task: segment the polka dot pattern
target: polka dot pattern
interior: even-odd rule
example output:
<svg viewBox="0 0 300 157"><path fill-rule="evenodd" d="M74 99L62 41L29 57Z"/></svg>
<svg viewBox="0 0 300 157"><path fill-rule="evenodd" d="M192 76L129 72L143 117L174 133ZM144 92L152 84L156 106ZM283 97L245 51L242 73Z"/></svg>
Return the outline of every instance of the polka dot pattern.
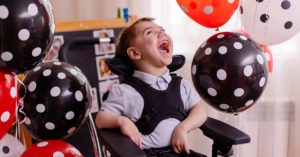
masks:
<svg viewBox="0 0 300 157"><path fill-rule="evenodd" d="M12 60L13 58L13 56L11 52L6 52L8 51L4 52L1 54L1 58L2 60L7 62Z"/></svg>
<svg viewBox="0 0 300 157"><path fill-rule="evenodd" d="M8 8L6 6L2 5L0 5L0 19L6 19L8 17L9 13Z"/></svg>
<svg viewBox="0 0 300 157"><path fill-rule="evenodd" d="M220 80L225 80L227 78L227 74L225 70L221 69L220 68L217 72L217 78Z"/></svg>
<svg viewBox="0 0 300 157"><path fill-rule="evenodd" d="M244 69L244 75L247 77L251 76L253 72L253 67L252 69L251 65L247 65Z"/></svg>
<svg viewBox="0 0 300 157"><path fill-rule="evenodd" d="M61 91L62 90L58 87L56 86L52 88L50 92L50 93L52 97L56 97L59 96L59 95Z"/></svg>
<svg viewBox="0 0 300 157"><path fill-rule="evenodd" d="M50 130L54 130L55 128L55 124L54 124L51 122L47 122L45 125L46 129Z"/></svg>
<svg viewBox="0 0 300 157"><path fill-rule="evenodd" d="M195 75L197 71L197 67L198 66L194 65L192 67L192 75Z"/></svg>
<svg viewBox="0 0 300 157"><path fill-rule="evenodd" d="M241 1L241 6L243 9L243 13L241 17L244 28L251 36L251 38L255 39L258 43L262 43L265 45L275 45L283 42L293 37L300 29L300 20L296 13L299 9L300 3L299 1L283 0L259 0L253 1L255 0L249 2Z"/></svg>
<svg viewBox="0 0 300 157"><path fill-rule="evenodd" d="M204 14L207 14L208 15L213 13L213 7L211 6L205 6L203 9Z"/></svg>
<svg viewBox="0 0 300 157"><path fill-rule="evenodd" d="M46 62L39 64L39 67L27 72L26 76L23 81L25 86L28 91L24 98L24 112L30 121L25 127L29 128L33 125L40 126L33 130L32 129L32 134L37 137L39 137L41 131L46 132L49 138L61 139L75 132L80 126L85 119L91 103L91 92L89 84L84 74L77 68L63 62L52 61L50 62ZM76 129L70 134L70 128L74 128ZM34 117L37 116L42 117L38 119Z"/></svg>
<svg viewBox="0 0 300 157"><path fill-rule="evenodd" d="M219 46L218 52L221 54L226 54L227 52L227 47L225 46L221 46L220 48Z"/></svg>
<svg viewBox="0 0 300 157"><path fill-rule="evenodd" d="M252 100L250 100L246 102L245 105L245 106L249 106L253 104L255 102Z"/></svg>
<svg viewBox="0 0 300 157"><path fill-rule="evenodd" d="M66 74L61 72L59 73L57 74L59 75L57 75L59 79L65 79L66 78Z"/></svg>
<svg viewBox="0 0 300 157"><path fill-rule="evenodd" d="M34 16L38 14L38 9L36 5L32 3L32 5L31 3L28 7L28 13L32 16Z"/></svg>
<svg viewBox="0 0 300 157"><path fill-rule="evenodd" d="M210 55L212 51L212 49L211 48L207 48L206 47L205 52L206 55Z"/></svg>
<svg viewBox="0 0 300 157"><path fill-rule="evenodd" d="M262 55L257 55L256 57L259 64L264 64L264 60Z"/></svg>
<svg viewBox="0 0 300 157"><path fill-rule="evenodd" d="M178 0L176 1L180 7L183 11L185 13L192 19L198 23L206 27L211 28L217 28L225 24L230 18L234 13L236 9L239 5L239 1L237 0L212 0L206 1L192 0L186 1L188 0ZM219 17L217 18L214 17Z"/></svg>
<svg viewBox="0 0 300 157"><path fill-rule="evenodd" d="M37 147L44 147L48 145L48 142L39 142L37 145Z"/></svg>
<svg viewBox="0 0 300 157"><path fill-rule="evenodd" d="M216 90L212 88L208 88L207 92L208 92L209 95L214 97L215 96L217 95L217 91Z"/></svg>
<svg viewBox="0 0 300 157"><path fill-rule="evenodd" d="M224 36L224 34L221 34L217 35L218 40L219 39L222 39Z"/></svg>
<svg viewBox="0 0 300 157"><path fill-rule="evenodd" d="M74 118L75 114L73 111L69 111L69 113L68 111L65 117L67 120L72 120Z"/></svg>
<svg viewBox="0 0 300 157"><path fill-rule="evenodd" d="M46 77L51 75L51 70L49 69L47 69L43 71L43 76L45 76Z"/></svg>
<svg viewBox="0 0 300 157"><path fill-rule="evenodd" d="M9 134L6 134L1 138L0 143L0 156L3 157L20 157L22 152L25 151L25 147L24 146L18 139L13 136ZM4 127L0 128L3 129L3 128Z"/></svg>
<svg viewBox="0 0 300 157"><path fill-rule="evenodd" d="M219 107L224 110L228 110L230 106L227 104L220 104L220 106Z"/></svg>
<svg viewBox="0 0 300 157"><path fill-rule="evenodd" d="M243 35L238 36L241 37L239 38L243 40L247 40L249 39L245 36Z"/></svg>
<svg viewBox="0 0 300 157"><path fill-rule="evenodd" d="M264 86L266 81L265 77L262 77L259 82L259 86L262 87Z"/></svg>
<svg viewBox="0 0 300 157"><path fill-rule="evenodd" d="M29 39L30 35L30 33L28 29L21 29L18 34L19 39L23 41L25 41Z"/></svg>
<svg viewBox="0 0 300 157"><path fill-rule="evenodd" d="M264 90L268 74L268 70L265 63L266 58L264 58L260 48L251 38L239 33L223 32L216 34L211 37L201 45L195 54L192 64L192 75L194 85L198 92L204 100L215 108L223 112L236 113L243 111L253 104ZM193 68L194 67L201 67L199 68Z"/></svg>
<svg viewBox="0 0 300 157"><path fill-rule="evenodd" d="M37 47L35 48L34 48L32 52L32 56L35 57L39 56L42 52L42 49L38 47Z"/></svg>
<svg viewBox="0 0 300 157"><path fill-rule="evenodd" d="M28 90L31 92L35 91L36 87L36 83L37 82L33 81L29 83Z"/></svg>
<svg viewBox="0 0 300 157"><path fill-rule="evenodd" d="M183 5L182 4L181 8L184 12L188 13L189 11L187 7Z"/></svg>
<svg viewBox="0 0 300 157"><path fill-rule="evenodd" d="M22 156L27 157L36 156L40 157L45 156L50 157L83 157L83 156L80 152L80 151L70 144L61 140L47 140L31 145L22 155Z"/></svg>
<svg viewBox="0 0 300 157"><path fill-rule="evenodd" d="M61 152L58 151L53 153L53 157L64 157L64 154Z"/></svg>
<svg viewBox="0 0 300 157"><path fill-rule="evenodd" d="M0 15L1 25L6 26L1 28L1 32L10 32L8 33L1 34L1 38L5 39L5 49L1 51L0 56L0 62L9 62L8 64L4 63L0 64L0 68L5 71L10 71L16 74L23 73L28 70L34 68L42 59L45 55L46 49L52 40L54 36L54 32L51 32L51 26L54 25L54 17L51 9L49 9L49 3L41 3L38 1L31 0L27 0L19 4L17 0L10 0L8 1L1 1L0 8Z"/></svg>
<svg viewBox="0 0 300 157"><path fill-rule="evenodd" d="M234 44L234 48L238 49L239 50L243 48L243 45L239 42L235 42Z"/></svg>
<svg viewBox="0 0 300 157"><path fill-rule="evenodd" d="M42 113L44 113L46 108L45 107L43 104L38 104L36 107L37 112Z"/></svg>
<svg viewBox="0 0 300 157"><path fill-rule="evenodd" d="M81 102L83 99L83 95L81 91L76 91L75 96L76 100L79 102Z"/></svg>
<svg viewBox="0 0 300 157"><path fill-rule="evenodd" d="M240 97L244 95L244 90L241 88L239 88L234 91L234 95L237 97Z"/></svg>
<svg viewBox="0 0 300 157"><path fill-rule="evenodd" d="M1 121L1 122L5 123L6 122L9 120L10 116L10 112L7 111L1 114L1 119L0 117Z"/></svg>
<svg viewBox="0 0 300 157"><path fill-rule="evenodd" d="M12 98L16 98L17 94L17 91L15 87L12 87L10 91L10 95Z"/></svg>
<svg viewBox="0 0 300 157"><path fill-rule="evenodd" d="M32 70L35 72L41 69L41 67L39 66L36 67Z"/></svg>

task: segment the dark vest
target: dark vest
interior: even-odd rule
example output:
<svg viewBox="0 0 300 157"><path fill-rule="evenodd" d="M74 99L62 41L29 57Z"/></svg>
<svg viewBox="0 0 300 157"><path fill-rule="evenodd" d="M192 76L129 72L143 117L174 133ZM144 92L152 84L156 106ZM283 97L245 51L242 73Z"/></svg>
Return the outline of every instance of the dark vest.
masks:
<svg viewBox="0 0 300 157"><path fill-rule="evenodd" d="M183 100L182 102L180 91L181 80L182 78L172 74L172 79L168 86L166 90L161 91L153 88L149 85L142 81L136 78L132 77L128 79L123 82L131 86L135 89L140 93L144 100L144 107L140 119L135 123L140 132L146 135L150 134L162 120L169 118L175 118L180 121L184 120L186 116L186 112L184 109Z"/></svg>

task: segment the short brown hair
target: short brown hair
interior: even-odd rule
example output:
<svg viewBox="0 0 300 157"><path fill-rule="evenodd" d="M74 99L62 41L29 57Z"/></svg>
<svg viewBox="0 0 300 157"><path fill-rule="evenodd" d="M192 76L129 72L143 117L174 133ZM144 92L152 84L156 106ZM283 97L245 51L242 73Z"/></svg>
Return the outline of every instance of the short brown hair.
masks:
<svg viewBox="0 0 300 157"><path fill-rule="evenodd" d="M139 19L129 26L127 27L122 31L116 44L116 57L121 57L130 62L131 62L131 60L127 54L127 50L130 46L131 42L135 37L135 26L140 23L142 22L153 21L154 19L155 18L145 17Z"/></svg>

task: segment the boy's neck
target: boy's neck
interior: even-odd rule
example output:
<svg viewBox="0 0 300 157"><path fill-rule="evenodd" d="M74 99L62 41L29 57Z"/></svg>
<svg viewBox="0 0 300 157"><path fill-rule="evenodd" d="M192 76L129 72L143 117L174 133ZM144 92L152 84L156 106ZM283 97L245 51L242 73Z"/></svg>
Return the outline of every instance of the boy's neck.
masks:
<svg viewBox="0 0 300 157"><path fill-rule="evenodd" d="M165 67L160 68L154 67L156 68L151 67L147 67L146 69L146 67L142 67L138 68L138 70L143 72L151 74L158 77L162 75L167 72L168 69L166 65Z"/></svg>

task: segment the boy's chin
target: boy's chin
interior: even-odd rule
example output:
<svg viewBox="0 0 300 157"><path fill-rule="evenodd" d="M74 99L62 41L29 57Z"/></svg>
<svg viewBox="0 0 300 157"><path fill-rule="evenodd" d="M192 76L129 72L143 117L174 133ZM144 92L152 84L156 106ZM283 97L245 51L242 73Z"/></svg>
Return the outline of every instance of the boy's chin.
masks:
<svg viewBox="0 0 300 157"><path fill-rule="evenodd" d="M173 58L169 59L166 61L166 65L170 65L172 63L172 59Z"/></svg>

